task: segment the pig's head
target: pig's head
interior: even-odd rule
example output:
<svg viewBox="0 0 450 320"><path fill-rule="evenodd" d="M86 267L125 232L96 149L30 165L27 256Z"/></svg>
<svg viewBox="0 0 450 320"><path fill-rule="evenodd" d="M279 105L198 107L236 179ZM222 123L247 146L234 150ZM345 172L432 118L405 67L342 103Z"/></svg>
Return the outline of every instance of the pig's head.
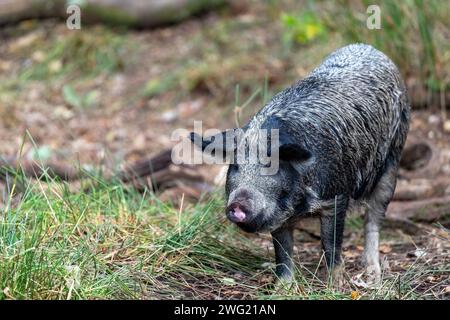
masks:
<svg viewBox="0 0 450 320"><path fill-rule="evenodd" d="M291 218L308 210L313 199L308 187L308 177L313 157L312 153L299 144L294 142L288 131L280 128L277 135L278 141L274 142L273 135L269 134L266 152L264 161L260 161L262 154L258 152L258 161L239 161L238 151L247 150L247 154L256 149L252 148L252 144L261 145L260 134L256 133L254 128L228 130L208 138L203 138L191 132L191 140L206 153L207 149L215 157L226 159L229 164L226 180L226 215L229 220L235 223L246 232L273 231ZM240 132L242 134L241 139L237 138Z"/></svg>

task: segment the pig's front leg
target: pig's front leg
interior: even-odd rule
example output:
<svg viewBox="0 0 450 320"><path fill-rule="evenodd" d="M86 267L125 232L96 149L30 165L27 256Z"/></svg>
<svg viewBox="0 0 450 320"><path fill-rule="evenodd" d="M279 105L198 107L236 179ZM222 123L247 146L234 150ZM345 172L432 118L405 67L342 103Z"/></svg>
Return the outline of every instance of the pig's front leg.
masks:
<svg viewBox="0 0 450 320"><path fill-rule="evenodd" d="M331 208L324 208L320 218L321 224L321 241L326 260L327 266L334 276L342 276L338 273L341 271L341 253L346 212L348 205L348 198L342 197L337 197L335 202Z"/></svg>
<svg viewBox="0 0 450 320"><path fill-rule="evenodd" d="M289 227L282 227L272 232L272 237L275 251L276 261L276 274L280 279L285 280L290 280L292 277L292 270L293 262L292 264L293 242L293 229Z"/></svg>

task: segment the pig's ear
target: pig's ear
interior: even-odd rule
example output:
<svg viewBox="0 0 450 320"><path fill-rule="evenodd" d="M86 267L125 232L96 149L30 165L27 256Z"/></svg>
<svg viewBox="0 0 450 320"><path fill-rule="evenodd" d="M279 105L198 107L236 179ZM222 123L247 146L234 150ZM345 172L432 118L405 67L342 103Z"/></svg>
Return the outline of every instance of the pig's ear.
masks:
<svg viewBox="0 0 450 320"><path fill-rule="evenodd" d="M211 152L211 156L223 156L225 157L228 153L233 152L236 148L236 133L238 129L231 129L219 133L215 135L206 138L199 135L197 133L191 132L189 137L193 144L200 148L204 152Z"/></svg>
<svg viewBox="0 0 450 320"><path fill-rule="evenodd" d="M279 159L285 161L304 162L308 160L312 157L312 153L303 146L294 138L292 134L290 134L288 130L286 130L282 127L280 127L279 138Z"/></svg>
<svg viewBox="0 0 450 320"><path fill-rule="evenodd" d="M302 162L306 161L312 157L312 153L301 146L297 144L291 143L286 143L281 145L280 144L279 152L279 156L280 160L289 161L293 161Z"/></svg>

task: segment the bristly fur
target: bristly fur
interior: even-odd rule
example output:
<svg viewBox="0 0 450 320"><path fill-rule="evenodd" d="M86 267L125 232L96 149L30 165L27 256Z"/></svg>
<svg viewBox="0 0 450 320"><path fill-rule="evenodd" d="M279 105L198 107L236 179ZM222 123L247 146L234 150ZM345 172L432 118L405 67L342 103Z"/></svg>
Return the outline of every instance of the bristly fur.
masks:
<svg viewBox="0 0 450 320"><path fill-rule="evenodd" d="M367 209L365 223L365 245L364 260L378 278L380 273L378 254L379 226L395 190L397 168L409 127L410 109L405 87L397 68L391 60L379 51L368 45L354 44L335 51L308 76L291 87L279 93L244 126L244 134L251 143L257 143L260 138L260 129L279 129L280 143L280 165L277 174L272 176L261 175L258 164L233 164L229 167L225 189L228 200L227 214L233 214L236 205L245 209L248 219L243 223L237 224L246 231L271 231L274 242L278 276L287 278L291 277L291 258L293 242L292 225L298 218L318 212L321 220L321 240L328 267L339 265L345 216L350 203L364 204ZM287 148L289 156L281 159L282 150Z"/></svg>
<svg viewBox="0 0 450 320"><path fill-rule="evenodd" d="M397 68L384 54L368 45L354 44L340 49L332 54L306 78L278 94L249 122L247 134L251 136L251 131L262 127L276 118L282 120L285 127L296 140L313 153L316 159L314 169L309 171L309 180L312 188L318 195L321 200L333 199L336 194L347 194L353 198L358 199L371 193L387 166L397 166L409 127L410 109L404 85Z"/></svg>

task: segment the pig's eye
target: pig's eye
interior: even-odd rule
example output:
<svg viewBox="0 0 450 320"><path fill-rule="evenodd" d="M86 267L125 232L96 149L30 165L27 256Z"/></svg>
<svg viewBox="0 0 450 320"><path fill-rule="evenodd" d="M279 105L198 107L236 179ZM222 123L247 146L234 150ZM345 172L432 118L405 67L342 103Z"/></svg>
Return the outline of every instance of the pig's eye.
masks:
<svg viewBox="0 0 450 320"><path fill-rule="evenodd" d="M289 192L285 190L282 190L280 196L281 199L284 199L288 197L289 196Z"/></svg>
<svg viewBox="0 0 450 320"><path fill-rule="evenodd" d="M289 193L287 191L283 190L282 190L279 196L278 201L281 207L283 208L287 206L289 199Z"/></svg>

